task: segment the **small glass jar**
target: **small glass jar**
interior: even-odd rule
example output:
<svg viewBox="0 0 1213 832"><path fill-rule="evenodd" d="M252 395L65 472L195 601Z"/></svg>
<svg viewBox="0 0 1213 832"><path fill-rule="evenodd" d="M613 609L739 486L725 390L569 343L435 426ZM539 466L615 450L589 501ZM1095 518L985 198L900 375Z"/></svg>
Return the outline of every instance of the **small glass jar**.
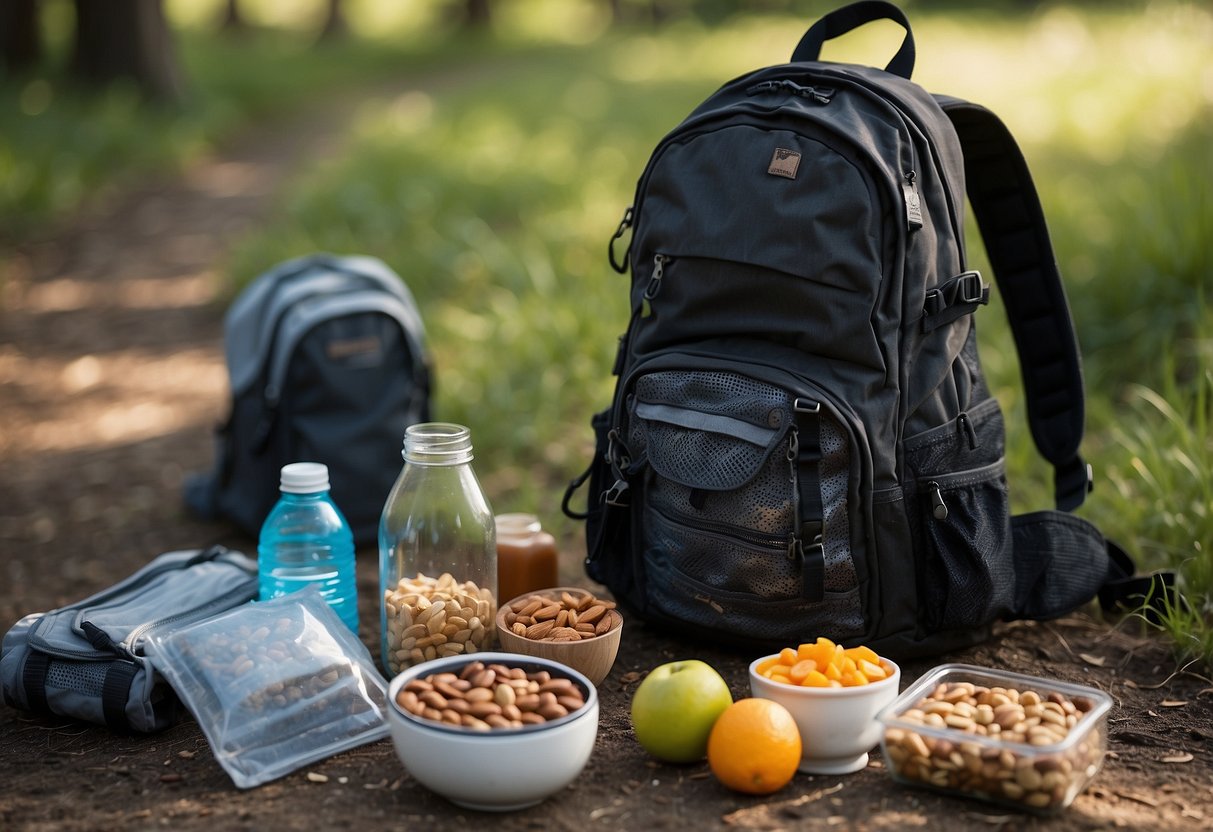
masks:
<svg viewBox="0 0 1213 832"><path fill-rule="evenodd" d="M494 644L497 601L497 563L494 516L471 465L473 457L469 428L449 423L419 423L406 428L403 455L405 464L385 503L379 529L382 663L389 676L426 660L487 650Z"/></svg>
<svg viewBox="0 0 1213 832"><path fill-rule="evenodd" d="M500 514L495 518L498 565L499 597L503 603L527 593L558 586L558 553L555 538L543 529L537 516L525 513Z"/></svg>

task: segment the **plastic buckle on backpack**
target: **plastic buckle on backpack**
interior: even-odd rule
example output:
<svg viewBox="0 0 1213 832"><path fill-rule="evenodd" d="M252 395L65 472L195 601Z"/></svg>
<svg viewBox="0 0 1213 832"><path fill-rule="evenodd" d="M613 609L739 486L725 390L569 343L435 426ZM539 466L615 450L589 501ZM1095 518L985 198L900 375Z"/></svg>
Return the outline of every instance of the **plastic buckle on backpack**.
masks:
<svg viewBox="0 0 1213 832"><path fill-rule="evenodd" d="M627 507L630 502L626 497L629 487L625 481L621 480L617 480L603 495L603 500L606 504L619 507Z"/></svg>
<svg viewBox="0 0 1213 832"><path fill-rule="evenodd" d="M1073 511L1083 503L1087 495L1094 490L1094 482L1093 467L1078 456L1068 463L1056 466L1054 474L1055 497L1057 509L1063 511Z"/></svg>
<svg viewBox="0 0 1213 832"><path fill-rule="evenodd" d="M955 303L976 304L982 304L988 302L988 291L978 271L968 271L956 276L956 296Z"/></svg>

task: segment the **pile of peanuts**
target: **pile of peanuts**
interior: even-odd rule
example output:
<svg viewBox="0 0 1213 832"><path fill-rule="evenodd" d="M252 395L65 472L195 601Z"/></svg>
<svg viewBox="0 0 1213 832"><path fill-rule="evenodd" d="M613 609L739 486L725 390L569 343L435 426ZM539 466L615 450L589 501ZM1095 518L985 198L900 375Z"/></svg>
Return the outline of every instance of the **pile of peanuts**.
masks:
<svg viewBox="0 0 1213 832"><path fill-rule="evenodd" d="M494 633L492 623L496 614L496 601L491 589L479 587L472 581L458 582L449 572L434 578L419 573L413 578L401 578L396 588L385 590L384 609L386 617L388 670L394 674L409 666L437 658L477 652L490 648Z"/></svg>
<svg viewBox="0 0 1213 832"><path fill-rule="evenodd" d="M945 739L894 726L885 730L885 746L895 777L1041 811L1060 809L1068 804L1101 765L1103 750L1099 725L1088 728L1081 741L1051 754L1045 749L1064 740L1094 705L1084 697L1068 698L1055 692L1044 695L1032 690L980 686L967 682L941 683L932 693L898 716L899 721L957 732L958 739ZM961 734L997 740L997 744L964 740ZM1041 751L1015 749L1014 745L1039 747Z"/></svg>
<svg viewBox="0 0 1213 832"><path fill-rule="evenodd" d="M579 686L571 678L554 676L545 670L528 673L523 668L472 661L457 673L441 672L410 680L397 694L396 702L402 709L425 719L479 731L514 728L543 723L574 713L585 705L585 697Z"/></svg>
<svg viewBox="0 0 1213 832"><path fill-rule="evenodd" d="M517 599L508 605L504 614L504 622L507 628L518 636L537 641L576 641L593 638L609 632L622 623L622 616L617 612L613 601L597 599L591 592L579 591L576 595L564 590L558 598L534 594Z"/></svg>

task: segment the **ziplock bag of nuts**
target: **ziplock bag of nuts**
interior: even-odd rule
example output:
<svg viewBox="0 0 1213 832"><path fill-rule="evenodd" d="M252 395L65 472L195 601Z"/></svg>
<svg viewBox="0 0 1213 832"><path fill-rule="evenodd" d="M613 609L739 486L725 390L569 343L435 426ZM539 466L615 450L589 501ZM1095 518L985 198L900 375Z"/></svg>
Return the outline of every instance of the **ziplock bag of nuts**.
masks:
<svg viewBox="0 0 1213 832"><path fill-rule="evenodd" d="M218 762L240 788L249 788L281 777L307 764L386 736L386 683L375 668L369 652L313 587L263 603L252 603L157 639L155 663L197 720Z"/></svg>

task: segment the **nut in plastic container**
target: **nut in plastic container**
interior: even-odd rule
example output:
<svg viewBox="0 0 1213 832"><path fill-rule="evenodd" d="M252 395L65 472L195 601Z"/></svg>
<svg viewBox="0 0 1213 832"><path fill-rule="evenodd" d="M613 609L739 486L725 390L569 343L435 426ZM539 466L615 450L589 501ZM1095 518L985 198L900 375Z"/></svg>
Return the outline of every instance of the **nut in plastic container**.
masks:
<svg viewBox="0 0 1213 832"><path fill-rule="evenodd" d="M881 742L887 767L896 781L989 801L1040 814L1053 814L1067 807L1101 768L1106 749L1106 723L1111 697L1095 688L962 664L948 664L933 669L908 688L878 716L884 727Z"/></svg>
<svg viewBox="0 0 1213 832"><path fill-rule="evenodd" d="M311 762L386 736L386 683L375 668L369 652L313 587L266 602L249 604L156 639L153 661L197 720L219 762L240 788L249 788L287 774Z"/></svg>

